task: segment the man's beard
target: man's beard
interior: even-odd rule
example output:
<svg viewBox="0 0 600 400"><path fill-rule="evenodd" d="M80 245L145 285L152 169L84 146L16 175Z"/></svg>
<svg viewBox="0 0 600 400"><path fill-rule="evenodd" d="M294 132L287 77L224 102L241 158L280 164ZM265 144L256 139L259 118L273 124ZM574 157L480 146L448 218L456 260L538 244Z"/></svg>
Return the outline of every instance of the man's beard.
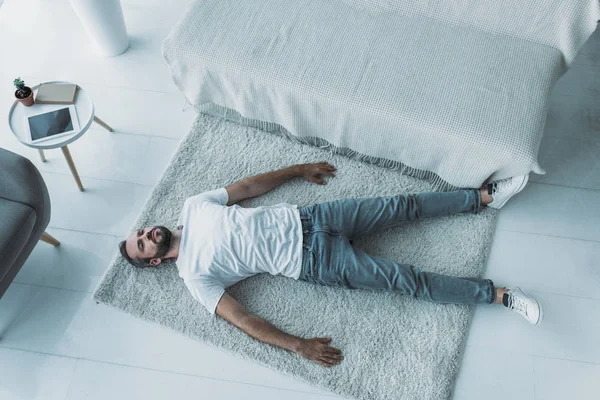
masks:
<svg viewBox="0 0 600 400"><path fill-rule="evenodd" d="M167 228L163 226L156 226L152 229L150 237L152 242L156 244L156 255L152 258L161 258L165 256L169 251L171 247L171 242L172 236L171 231ZM154 231L156 231L157 237L157 241L155 241L154 236Z"/></svg>

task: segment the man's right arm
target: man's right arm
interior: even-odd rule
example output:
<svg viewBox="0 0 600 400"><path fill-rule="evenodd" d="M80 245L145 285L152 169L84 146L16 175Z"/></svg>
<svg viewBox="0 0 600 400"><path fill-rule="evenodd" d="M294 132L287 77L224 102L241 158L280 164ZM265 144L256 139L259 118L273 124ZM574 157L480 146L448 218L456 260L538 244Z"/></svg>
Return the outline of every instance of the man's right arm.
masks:
<svg viewBox="0 0 600 400"><path fill-rule="evenodd" d="M216 309L216 313L223 318L252 337L269 344L274 345L299 354L326 367L330 367L339 364L343 358L340 350L328 345L332 338L323 338L303 339L286 333L278 329L273 325L265 320L250 313L232 297L225 292L219 302Z"/></svg>

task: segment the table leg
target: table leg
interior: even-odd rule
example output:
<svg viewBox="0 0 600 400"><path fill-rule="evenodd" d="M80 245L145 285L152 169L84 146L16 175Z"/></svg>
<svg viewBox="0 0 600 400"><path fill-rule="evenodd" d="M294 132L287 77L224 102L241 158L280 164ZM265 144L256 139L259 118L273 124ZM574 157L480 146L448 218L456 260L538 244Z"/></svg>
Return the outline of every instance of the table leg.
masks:
<svg viewBox="0 0 600 400"><path fill-rule="evenodd" d="M107 124L99 118L96 116L94 116L94 121L109 131L109 132L113 132L113 129Z"/></svg>
<svg viewBox="0 0 600 400"><path fill-rule="evenodd" d="M56 247L60 245L60 242L52 236L46 232L44 232L40 240L53 246Z"/></svg>
<svg viewBox="0 0 600 400"><path fill-rule="evenodd" d="M46 162L45 154L44 154L43 150L39 149L38 150L39 154L42 162Z"/></svg>
<svg viewBox="0 0 600 400"><path fill-rule="evenodd" d="M70 169L80 191L84 190L79 176L75 166L69 150L67 146L62 146L61 149L70 168Z"/></svg>

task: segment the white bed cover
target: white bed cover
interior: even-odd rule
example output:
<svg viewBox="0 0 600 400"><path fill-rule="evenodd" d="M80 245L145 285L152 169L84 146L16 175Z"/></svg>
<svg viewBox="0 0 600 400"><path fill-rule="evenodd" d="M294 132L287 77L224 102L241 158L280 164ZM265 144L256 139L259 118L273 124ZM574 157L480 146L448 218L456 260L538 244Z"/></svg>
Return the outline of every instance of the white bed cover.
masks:
<svg viewBox="0 0 600 400"><path fill-rule="evenodd" d="M595 28L600 16L599 0L420 0L254 0L197 0L189 3L185 13L163 43L162 51L176 84L191 104L201 111L235 110L242 119L276 124L297 138L319 138L337 149L345 149L383 165L401 167L423 177L433 178L447 187L478 187L485 181L536 172L545 173L536 160L545 122L549 93Z"/></svg>

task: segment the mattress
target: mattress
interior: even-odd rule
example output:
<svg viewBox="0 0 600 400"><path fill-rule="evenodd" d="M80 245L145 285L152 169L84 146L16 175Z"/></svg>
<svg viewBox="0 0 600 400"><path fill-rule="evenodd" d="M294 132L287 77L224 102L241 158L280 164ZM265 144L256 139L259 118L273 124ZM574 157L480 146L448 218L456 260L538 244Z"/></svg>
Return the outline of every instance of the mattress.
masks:
<svg viewBox="0 0 600 400"><path fill-rule="evenodd" d="M443 188L476 188L488 181L544 171L536 160L544 129L549 95L555 83L568 68L579 50L595 29L600 13L598 0L508 0L501 2L489 0L420 1L362 0L258 0L251 2L235 0L200 0L190 2L184 14L163 42L162 51L174 81L189 102L198 110L286 134L290 137L436 181Z"/></svg>

